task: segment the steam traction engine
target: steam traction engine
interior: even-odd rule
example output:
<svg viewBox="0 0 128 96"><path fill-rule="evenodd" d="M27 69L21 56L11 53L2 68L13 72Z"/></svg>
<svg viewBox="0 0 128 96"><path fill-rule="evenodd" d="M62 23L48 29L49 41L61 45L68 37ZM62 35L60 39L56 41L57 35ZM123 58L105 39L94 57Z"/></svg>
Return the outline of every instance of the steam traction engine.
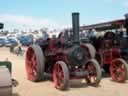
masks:
<svg viewBox="0 0 128 96"><path fill-rule="evenodd" d="M12 96L12 87L13 83L12 85L11 72L11 62L7 61L0 61L0 96Z"/></svg>
<svg viewBox="0 0 128 96"><path fill-rule="evenodd" d="M118 41L116 34L112 32L108 32L104 35L103 39L99 40L99 42L100 48L99 48L97 53L96 56L97 59L106 72L110 72L112 79L117 82L125 82L126 78L127 80L128 74L128 69L127 65L128 57L128 48L127 43L128 45L127 41L128 39L127 35L128 33L128 16L126 16L125 24L126 28L126 37L119 38L121 39L119 40Z"/></svg>
<svg viewBox="0 0 128 96"><path fill-rule="evenodd" d="M73 13L72 16L73 16L72 21L73 19L73 32L71 36L69 36L73 39L66 39L61 33L58 38L51 38L47 40L43 41L36 45L29 46L29 47L26 54L26 68L27 76L30 81L35 81L33 82L40 81L44 76L44 72L53 74L53 80L56 88L60 90L65 90L68 88L70 79L85 79L89 85L97 86L99 83L101 79L101 72L100 67L98 63L95 59L88 58L87 54L86 53L86 45L80 45L79 38L79 13Z"/></svg>
<svg viewBox="0 0 128 96"><path fill-rule="evenodd" d="M11 64L12 66L11 62L7 61L0 61L0 96L12 96L12 87L13 83L12 85L11 73L11 68L12 68ZM4 24L2 23L0 23L0 29L3 29L4 28Z"/></svg>

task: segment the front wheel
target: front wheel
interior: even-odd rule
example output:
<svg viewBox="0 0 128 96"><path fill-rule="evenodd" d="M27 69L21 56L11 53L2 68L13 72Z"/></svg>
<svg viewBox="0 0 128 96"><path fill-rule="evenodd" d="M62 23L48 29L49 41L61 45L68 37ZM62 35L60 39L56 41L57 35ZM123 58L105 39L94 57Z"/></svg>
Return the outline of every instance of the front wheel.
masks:
<svg viewBox="0 0 128 96"><path fill-rule="evenodd" d="M98 86L101 80L102 73L101 70L100 66L96 60L94 59L89 60L86 64L86 71L87 69L89 73L85 78L85 79L87 83L88 84L94 86Z"/></svg>
<svg viewBox="0 0 128 96"><path fill-rule="evenodd" d="M62 61L60 61L56 62L56 63L53 70L53 80L55 84L55 87L60 90L64 90L68 89L69 83L69 71L66 64Z"/></svg>
<svg viewBox="0 0 128 96"><path fill-rule="evenodd" d="M113 81L119 82L120 83L125 82L125 81L127 78L128 73L128 69L127 64L125 60L118 58L120 59L117 59L113 60L110 66L110 73Z"/></svg>

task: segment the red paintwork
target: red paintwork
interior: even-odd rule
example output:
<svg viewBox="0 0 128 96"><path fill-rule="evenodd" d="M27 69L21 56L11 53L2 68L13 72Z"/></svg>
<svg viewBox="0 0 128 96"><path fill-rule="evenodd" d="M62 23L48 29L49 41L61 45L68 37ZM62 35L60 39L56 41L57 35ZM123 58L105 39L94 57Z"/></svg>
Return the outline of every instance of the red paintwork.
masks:
<svg viewBox="0 0 128 96"><path fill-rule="evenodd" d="M125 78L124 74L124 70L121 65L116 64L112 63L112 61L118 58L121 58L120 49L119 47L114 47L113 41L114 43L114 37L111 36L113 35L108 34L111 32L107 33L106 33L104 37L104 40L100 41L101 43L102 41L100 48L99 47L97 54L95 55L100 57L96 57L97 59L101 64L101 66L104 66L104 64L110 64L111 65L110 68L111 75L113 80L118 81L118 83L120 78L121 81ZM116 74L118 74L116 72L117 71L119 75L120 73L120 77L119 79ZM98 56L101 54L102 54L102 57ZM121 63L123 66L122 62ZM109 39L108 37L109 35Z"/></svg>
<svg viewBox="0 0 128 96"><path fill-rule="evenodd" d="M47 54L52 54L51 57L54 62L61 61L63 61L67 64L69 64L70 61L67 59L67 54L68 54L70 50L64 48L65 46L64 47L65 40L62 36L62 35L61 33L58 39L52 39L49 40L49 44L47 49L44 51L47 51ZM79 46L83 48L84 48L86 53L86 59L88 59L89 61L90 57L89 52L87 48L83 45ZM71 75L70 73L70 79L80 79L85 78L85 76L81 77L76 77L75 75ZM74 72L78 70L79 69L76 69L74 65L73 67L71 63L71 65L70 72ZM55 43L58 42L55 40L58 40L59 44L59 46L62 46L60 47L56 47ZM57 85L56 82L55 85ZM86 70L88 70L87 68Z"/></svg>
<svg viewBox="0 0 128 96"><path fill-rule="evenodd" d="M117 58L118 58L122 57L120 55L120 49L118 48L113 48L109 49L104 49L103 52L104 57L103 55L104 58L103 59L103 64L110 64L112 61L113 60Z"/></svg>
<svg viewBox="0 0 128 96"><path fill-rule="evenodd" d="M114 33L110 32L107 32L104 36L104 40L99 41L99 44L100 46L98 50L97 54L102 54L103 59L102 57L103 61L103 62L100 63L104 64L110 64L112 61L113 60L117 58L120 58L121 56L120 52L120 48L114 47L114 35L115 37Z"/></svg>
<svg viewBox="0 0 128 96"><path fill-rule="evenodd" d="M75 68L76 66L72 64L70 60L69 60L67 55L69 55L69 52L73 50L73 47L69 47L65 48L65 40L62 35L61 33L57 39L53 38L49 39L46 41L41 41L40 44L41 42L43 43L39 46L41 47L43 51L42 51L47 61L47 57L49 61L46 62L48 62L46 66L45 67L45 72L48 73L54 72L53 74L53 78L55 81L55 85L56 87L60 87L60 84L57 83L59 83L55 75L56 74L61 74L59 73L63 74L63 70L60 71L62 72L58 72L58 68L62 67L60 65L60 64L55 65L57 61L61 61L65 62L65 65L66 63L69 70L69 75L70 79L80 79L85 78L88 74L84 76L80 77L75 76L77 75L72 75L71 73L76 71L79 69ZM36 68L35 67L37 64L34 51L30 46L27 52L28 55L25 56L27 56L26 59L27 64L26 62L27 73L29 78L27 79L33 80L34 77L37 72ZM86 59L90 60L89 50L83 45L79 47L81 47L84 48L86 53L87 53L86 56L87 56ZM94 70L89 69L89 67L85 69L80 66L79 70L80 69L87 70L92 71ZM30 66L30 62L34 63L32 64L31 65L33 66ZM62 78L60 75L58 76ZM85 64L87 62L86 60ZM34 59L29 59L32 58ZM50 71L49 69L50 67ZM35 70L32 70L33 69Z"/></svg>
<svg viewBox="0 0 128 96"><path fill-rule="evenodd" d="M116 61L118 62L114 62L110 65L113 67L110 67L110 71L112 76L112 79L116 81L117 80L123 81L125 77L125 75L124 68L122 62ZM118 77L117 75L118 72Z"/></svg>
<svg viewBox="0 0 128 96"><path fill-rule="evenodd" d="M53 78L55 86L58 90L59 88L60 90L61 84L64 84L62 83L64 79L64 75L62 67L60 64L56 64L54 68L53 74ZM58 81L60 81L61 79L61 82ZM58 80L58 79L59 79L60 80Z"/></svg>
<svg viewBox="0 0 128 96"><path fill-rule="evenodd" d="M28 76L29 81L30 80L33 80L35 75L36 73L37 75L37 64L36 57L34 51L30 46L28 50L30 51L27 52L26 63L26 68Z"/></svg>

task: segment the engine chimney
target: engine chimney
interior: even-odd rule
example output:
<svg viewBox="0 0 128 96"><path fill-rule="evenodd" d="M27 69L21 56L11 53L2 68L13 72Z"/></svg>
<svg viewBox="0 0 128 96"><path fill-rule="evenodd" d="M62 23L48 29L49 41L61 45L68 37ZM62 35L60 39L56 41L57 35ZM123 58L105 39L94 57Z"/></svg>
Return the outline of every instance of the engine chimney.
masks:
<svg viewBox="0 0 128 96"><path fill-rule="evenodd" d="M128 14L125 14L125 24L127 36L128 36Z"/></svg>
<svg viewBox="0 0 128 96"><path fill-rule="evenodd" d="M79 40L79 13L72 13L72 21L73 35L73 41L75 44L79 44L80 43Z"/></svg>

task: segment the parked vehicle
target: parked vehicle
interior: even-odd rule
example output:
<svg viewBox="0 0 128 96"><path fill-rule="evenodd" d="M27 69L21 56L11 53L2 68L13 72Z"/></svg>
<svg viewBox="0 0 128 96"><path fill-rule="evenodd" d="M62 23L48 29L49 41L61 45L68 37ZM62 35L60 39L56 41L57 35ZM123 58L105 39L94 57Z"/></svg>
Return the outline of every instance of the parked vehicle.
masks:
<svg viewBox="0 0 128 96"><path fill-rule="evenodd" d="M16 40L12 38L8 38L5 43L6 48L7 47L16 46L17 45L17 41Z"/></svg>
<svg viewBox="0 0 128 96"><path fill-rule="evenodd" d="M98 61L99 61L101 65L104 69L106 72L110 72L112 79L113 80L117 82L125 82L125 79L126 81L128 75L128 71L127 62L126 63L125 59L123 59L121 54L122 50L118 47L113 44L113 40L114 36L113 38L112 33L109 33L107 34L111 34L112 38L111 36L111 40L110 38L103 38L102 42L101 40L101 45L98 51L97 52L96 57ZM105 35L104 37L106 36L107 32Z"/></svg>
<svg viewBox="0 0 128 96"><path fill-rule="evenodd" d="M109 22L95 24L93 25L82 27L85 29L91 30L91 28L94 28L99 31L103 30L105 34L104 35L97 38L93 37L89 38L92 42L96 49L97 50L95 58L99 61L101 68L103 68L105 72L110 73L113 80L117 82L121 82L119 83L125 82L128 76L128 44L128 13L126 16L126 19L122 19ZM110 31L111 30L117 30L114 32ZM122 30L125 29L126 31L126 32ZM125 33L126 33L124 37L123 34ZM110 30L109 31L105 31L108 30ZM120 31L118 30L121 29Z"/></svg>
<svg viewBox="0 0 128 96"><path fill-rule="evenodd" d="M0 47L3 47L5 44L5 39L4 38L0 38Z"/></svg>
<svg viewBox="0 0 128 96"><path fill-rule="evenodd" d="M0 95L3 96L12 96L12 90L14 86L15 88L18 84L18 82L14 79L13 79L11 75L12 71L12 63L10 61L6 60L4 61L0 61Z"/></svg>
<svg viewBox="0 0 128 96"><path fill-rule="evenodd" d="M69 85L69 80L72 79L85 79L89 85L97 86L100 82L101 78L101 71L100 67L98 63L95 59L88 57L88 55L86 49L86 44L80 44L79 37L79 13L74 13L72 14L73 18L73 31L72 36L70 34L70 37L72 37L70 40L66 39L64 35L63 37L63 33L60 33L59 37L57 38L50 38L46 40L43 40L41 45L33 45L29 46L27 51L26 54L26 66L27 78L31 81L36 82L42 80L42 79L44 76L44 72L52 74L52 77L56 88L60 90L64 90L68 89ZM89 50L94 50L93 48Z"/></svg>
<svg viewBox="0 0 128 96"><path fill-rule="evenodd" d="M12 84L11 71L11 62L7 61L0 61L0 95L3 96L12 96Z"/></svg>
<svg viewBox="0 0 128 96"><path fill-rule="evenodd" d="M20 38L19 36L20 43L24 46L28 46L32 44L33 44L33 38L30 36L21 36Z"/></svg>

